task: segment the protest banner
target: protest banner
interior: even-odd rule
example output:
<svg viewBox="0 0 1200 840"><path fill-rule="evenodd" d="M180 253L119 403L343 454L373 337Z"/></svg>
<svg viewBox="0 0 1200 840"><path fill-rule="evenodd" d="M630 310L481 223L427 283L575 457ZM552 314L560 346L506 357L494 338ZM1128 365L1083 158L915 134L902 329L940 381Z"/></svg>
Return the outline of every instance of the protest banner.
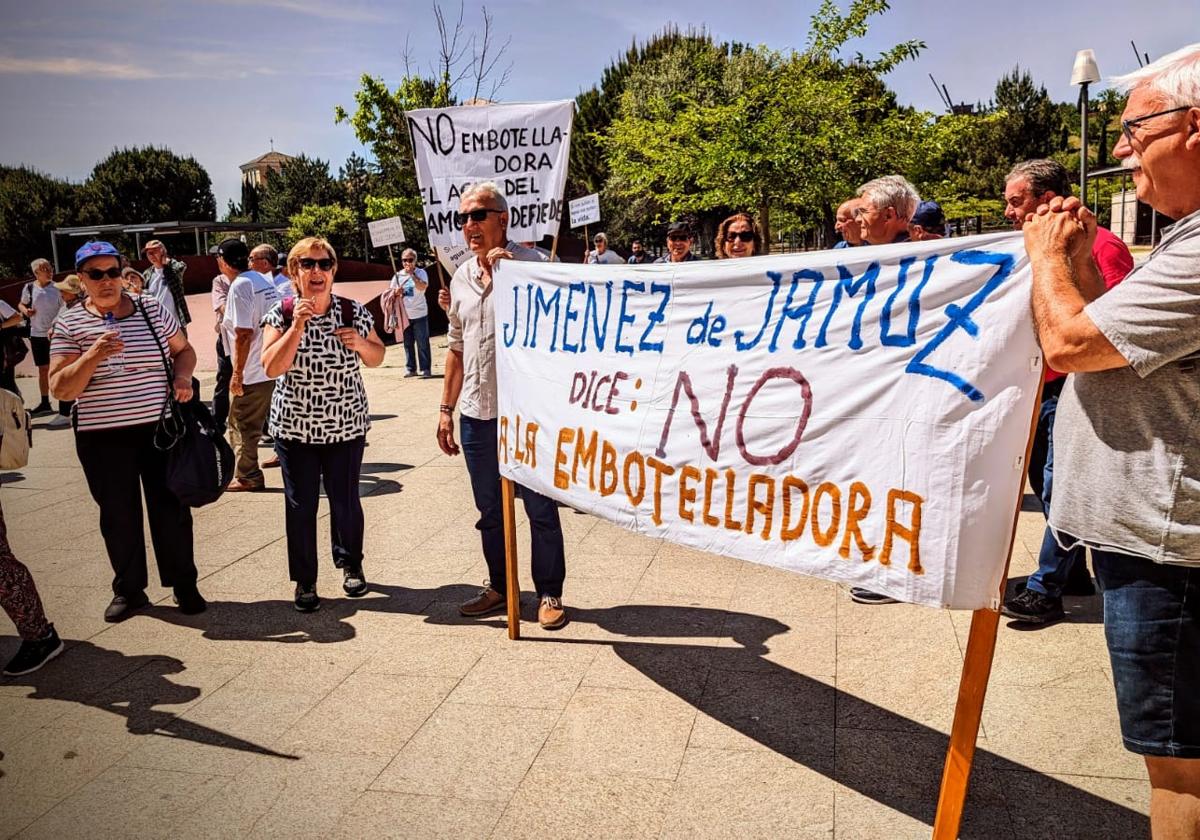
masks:
<svg viewBox="0 0 1200 840"><path fill-rule="evenodd" d="M412 110L406 113L430 244L440 250L463 245L461 226L454 221L461 193L470 185L482 181L494 181L504 193L509 206L509 235L515 241L536 241L558 232L564 210L562 197L567 170L574 102L570 100L544 103L522 103Z"/></svg>
<svg viewBox="0 0 1200 840"><path fill-rule="evenodd" d="M406 242L400 217L390 217L368 222L368 228L372 244L374 248L387 247L394 244L400 244Z"/></svg>
<svg viewBox="0 0 1200 840"><path fill-rule="evenodd" d="M570 226L573 229L600 221L599 195L594 193L569 202Z"/></svg>
<svg viewBox="0 0 1200 840"><path fill-rule="evenodd" d="M912 603L963 609L996 608L1009 545L1013 501L1023 488L1028 425L1038 390L1041 359L1029 318L1029 267L1018 234L1004 234L921 243L674 265L613 267L504 262L495 278L501 474L521 484L644 534L726 555L860 586Z"/></svg>

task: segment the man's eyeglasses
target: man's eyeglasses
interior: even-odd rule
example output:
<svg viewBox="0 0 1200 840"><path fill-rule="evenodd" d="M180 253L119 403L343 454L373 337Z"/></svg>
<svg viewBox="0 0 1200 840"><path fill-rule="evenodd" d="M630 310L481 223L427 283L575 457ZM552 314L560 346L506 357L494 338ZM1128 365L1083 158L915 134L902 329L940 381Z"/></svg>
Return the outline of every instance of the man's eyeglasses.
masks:
<svg viewBox="0 0 1200 840"><path fill-rule="evenodd" d="M84 274L92 281L100 281L106 277L110 279L120 279L122 276L122 269L119 267L112 267L105 270L94 268L84 270Z"/></svg>
<svg viewBox="0 0 1200 840"><path fill-rule="evenodd" d="M1133 129L1142 124L1150 120L1158 117L1180 112L1187 111L1196 106L1179 106L1179 107L1147 114L1128 120L1122 120L1121 125L1124 136L1129 144L1133 145Z"/></svg>
<svg viewBox="0 0 1200 840"><path fill-rule="evenodd" d="M494 213L499 214L505 212L497 209L489 208L478 208L465 213L455 212L454 217L455 223L460 226L464 225L469 220L477 222L482 222L487 218L488 214Z"/></svg>
<svg viewBox="0 0 1200 840"><path fill-rule="evenodd" d="M415 258L402 258L402 263L413 263L415 262Z"/></svg>
<svg viewBox="0 0 1200 840"><path fill-rule="evenodd" d="M730 243L739 240L745 243L753 242L755 237L754 231L744 231L734 232L730 231L725 234L725 241Z"/></svg>
<svg viewBox="0 0 1200 840"><path fill-rule="evenodd" d="M301 269L310 271L318 267L322 271L330 271L337 262L331 258L306 258L308 257L297 260Z"/></svg>
<svg viewBox="0 0 1200 840"><path fill-rule="evenodd" d="M691 237L686 234L672 234L667 237L668 241L677 242L682 242L689 241Z"/></svg>

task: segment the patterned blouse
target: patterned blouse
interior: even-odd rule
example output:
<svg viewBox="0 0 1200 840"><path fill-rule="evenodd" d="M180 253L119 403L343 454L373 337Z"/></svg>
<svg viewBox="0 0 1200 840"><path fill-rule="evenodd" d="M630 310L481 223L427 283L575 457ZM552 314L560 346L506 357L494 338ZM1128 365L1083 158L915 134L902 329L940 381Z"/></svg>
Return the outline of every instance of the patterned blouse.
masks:
<svg viewBox="0 0 1200 840"><path fill-rule="evenodd" d="M270 410L269 431L275 437L307 444L335 443L364 436L370 426L369 410L358 354L346 348L336 336L340 308L336 294L327 312L320 316L314 316L307 322L291 368L276 383ZM353 302L355 331L366 338L374 328L373 317L361 303ZM277 304L264 317L262 324L285 332L282 304Z"/></svg>

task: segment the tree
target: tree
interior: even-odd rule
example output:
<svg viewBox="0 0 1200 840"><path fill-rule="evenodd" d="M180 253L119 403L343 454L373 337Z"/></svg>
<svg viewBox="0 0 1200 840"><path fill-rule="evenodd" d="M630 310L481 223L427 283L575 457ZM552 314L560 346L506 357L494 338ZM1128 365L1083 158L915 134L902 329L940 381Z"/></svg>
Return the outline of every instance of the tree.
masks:
<svg viewBox="0 0 1200 840"><path fill-rule="evenodd" d="M180 156L165 148L135 147L115 150L94 167L82 190L79 221L86 224L158 222L172 220L211 221L216 219L216 208L209 175L194 158Z"/></svg>
<svg viewBox="0 0 1200 840"><path fill-rule="evenodd" d="M80 187L65 181L48 176L26 167L0 166L0 276L9 277L23 276L28 273L30 262L38 257L50 257L50 231L58 227L70 226L75 222Z"/></svg>
<svg viewBox="0 0 1200 840"><path fill-rule="evenodd" d="M352 211L341 204L319 205L311 204L303 207L289 218L288 241L293 242L308 236L317 236L325 238L333 245L340 257L362 259L363 253L361 229Z"/></svg>
<svg viewBox="0 0 1200 840"><path fill-rule="evenodd" d="M269 170L259 193L259 214L262 221L271 222L289 219L307 205L330 205L344 202L344 193L340 184L331 175L327 161L301 155L284 163L279 171Z"/></svg>

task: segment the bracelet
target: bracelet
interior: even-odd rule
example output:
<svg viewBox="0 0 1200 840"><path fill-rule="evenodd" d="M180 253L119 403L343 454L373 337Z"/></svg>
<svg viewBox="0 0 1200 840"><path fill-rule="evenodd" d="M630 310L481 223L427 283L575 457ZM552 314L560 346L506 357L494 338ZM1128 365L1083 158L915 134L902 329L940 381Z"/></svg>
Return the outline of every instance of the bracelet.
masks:
<svg viewBox="0 0 1200 840"><path fill-rule="evenodd" d="M454 406L449 405L445 404L440 404L440 410L442 413L453 414L454 410Z"/></svg>

